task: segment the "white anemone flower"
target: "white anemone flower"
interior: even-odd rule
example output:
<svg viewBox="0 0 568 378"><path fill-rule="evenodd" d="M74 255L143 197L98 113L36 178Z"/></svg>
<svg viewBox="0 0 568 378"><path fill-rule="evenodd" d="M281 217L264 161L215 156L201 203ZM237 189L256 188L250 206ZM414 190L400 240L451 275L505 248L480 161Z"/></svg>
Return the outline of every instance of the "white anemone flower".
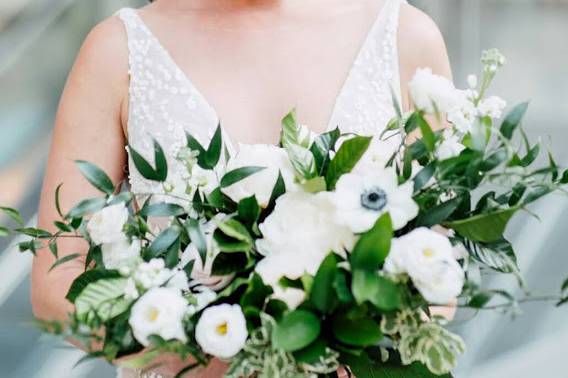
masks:
<svg viewBox="0 0 568 378"><path fill-rule="evenodd" d="M180 291L176 289L160 287L151 289L146 293L133 305L129 322L132 328L134 336L142 345L147 346L151 343L147 338L152 335L157 335L167 340L176 339L186 343L187 339L182 322L186 312L187 302L182 296Z"/></svg>
<svg viewBox="0 0 568 378"><path fill-rule="evenodd" d="M334 218L336 222L347 226L355 233L363 233L371 229L380 216L388 212L391 216L393 227L397 230L403 227L418 214L419 208L412 198L413 192L412 180L398 186L398 178L394 169L389 167L372 175L360 175L351 173L343 175L337 183L333 197L336 209Z"/></svg>
<svg viewBox="0 0 568 378"><path fill-rule="evenodd" d="M197 343L202 347L203 351L216 357L223 359L228 359L236 355L244 346L248 336L245 317L239 305L222 304L210 307L204 310L196 326L196 330L195 335Z"/></svg>

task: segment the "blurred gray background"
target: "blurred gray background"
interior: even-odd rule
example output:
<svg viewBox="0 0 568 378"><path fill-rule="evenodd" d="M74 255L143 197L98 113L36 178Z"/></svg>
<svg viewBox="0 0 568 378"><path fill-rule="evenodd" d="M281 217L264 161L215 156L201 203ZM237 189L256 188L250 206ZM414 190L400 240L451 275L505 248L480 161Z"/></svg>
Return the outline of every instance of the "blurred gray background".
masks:
<svg viewBox="0 0 568 378"><path fill-rule="evenodd" d="M56 107L67 73L86 34L93 25L121 7L142 5L144 0L0 0L0 202L22 209L26 218L33 221ZM532 138L540 138L564 167L568 166L568 152L564 145L568 135L568 0L416 0L411 2L430 14L438 23L447 42L457 85L464 86L466 74L478 72L480 50L496 46L509 58L509 63L497 80L494 91L514 103L531 99L531 108L525 126ZM464 336L469 348L456 373L458 378L536 377L557 378L568 377L568 308L556 309L547 304L523 305L524 314L512 321L509 317L494 313L484 313L473 321L464 321L468 314L462 314L452 327ZM30 256L20 254L10 247L14 242L0 241L0 377L24 378L33 377L49 378L114 377L114 369L103 362L95 361L72 368L82 354L34 330L29 302L29 282ZM541 221L522 213L514 219L509 237L514 242L525 277L535 293L555 293L568 270L567 199L558 196L538 203L531 209L541 215ZM506 278L494 281L494 285L515 288L514 280Z"/></svg>

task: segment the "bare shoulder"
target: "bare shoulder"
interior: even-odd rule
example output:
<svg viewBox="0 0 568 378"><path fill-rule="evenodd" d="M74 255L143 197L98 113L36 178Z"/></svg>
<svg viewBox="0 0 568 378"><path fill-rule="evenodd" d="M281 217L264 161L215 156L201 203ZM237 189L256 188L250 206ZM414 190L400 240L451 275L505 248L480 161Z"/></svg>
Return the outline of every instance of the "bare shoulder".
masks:
<svg viewBox="0 0 568 378"><path fill-rule="evenodd" d="M101 85L110 85L117 89L125 84L127 80L128 70L128 50L126 33L123 22L115 15L104 20L91 29L85 39L77 57L73 70L75 75L82 79L91 82L95 82Z"/></svg>
<svg viewBox="0 0 568 378"><path fill-rule="evenodd" d="M445 42L438 26L427 14L412 5L402 4L400 12L400 20L398 36L399 42L399 52L402 71L410 71L414 72L418 67L430 67L433 71L446 76L451 76L451 72Z"/></svg>

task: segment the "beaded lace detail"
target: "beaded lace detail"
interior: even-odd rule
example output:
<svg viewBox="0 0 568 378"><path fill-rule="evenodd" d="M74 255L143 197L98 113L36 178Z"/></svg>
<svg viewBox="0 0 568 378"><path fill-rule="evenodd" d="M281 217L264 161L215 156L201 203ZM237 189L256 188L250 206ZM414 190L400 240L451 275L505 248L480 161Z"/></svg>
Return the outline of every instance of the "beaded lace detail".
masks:
<svg viewBox="0 0 568 378"><path fill-rule="evenodd" d="M129 144L149 161L153 162L153 139L157 140L164 149L169 165L168 182L174 186L186 178L187 171L175 157L185 142L185 133L189 131L202 145L207 145L218 123L218 117L215 111L176 63L133 8L123 8L117 13L124 23L128 37L130 86L130 101L128 127ZM400 85L397 43L397 34L400 4L406 0L387 0L367 36L353 64L336 101L328 126L328 130L338 126L342 132L353 132L366 135L373 135L380 132L394 115L393 96L400 101ZM163 193L163 184L145 180L129 160L130 173L129 180L134 193ZM231 153L235 151L233 142L225 132L224 138Z"/></svg>

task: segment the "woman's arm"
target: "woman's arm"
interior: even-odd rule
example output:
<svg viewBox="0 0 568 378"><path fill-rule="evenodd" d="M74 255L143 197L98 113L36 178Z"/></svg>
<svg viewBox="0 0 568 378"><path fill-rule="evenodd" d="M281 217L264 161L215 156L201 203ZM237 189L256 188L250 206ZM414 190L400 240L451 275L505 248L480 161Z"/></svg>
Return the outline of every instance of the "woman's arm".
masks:
<svg viewBox="0 0 568 378"><path fill-rule="evenodd" d="M55 204L55 189L62 182L61 206L64 213L82 199L101 195L81 175L73 161L80 159L90 161L105 170L116 184L123 179L126 156L122 122L128 91L128 57L125 32L118 19L110 18L97 26L90 32L83 45L70 74L62 96L56 119L39 208L38 227L54 231L53 221L59 219ZM37 317L48 320L64 320L68 312L72 311L72 305L64 298L71 283L84 269L83 261L77 259L48 271L55 259L46 248L38 252L33 264L31 296L34 313ZM59 257L74 253L86 253L87 243L72 238L58 241Z"/></svg>

